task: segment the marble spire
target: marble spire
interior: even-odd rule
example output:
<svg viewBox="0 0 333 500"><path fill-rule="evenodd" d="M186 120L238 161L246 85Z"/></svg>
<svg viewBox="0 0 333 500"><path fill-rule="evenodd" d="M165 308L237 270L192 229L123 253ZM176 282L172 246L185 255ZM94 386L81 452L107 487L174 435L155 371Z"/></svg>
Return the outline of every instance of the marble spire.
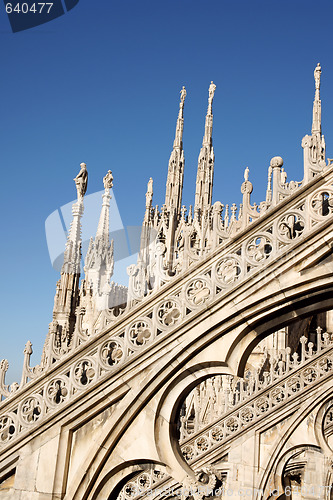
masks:
<svg viewBox="0 0 333 500"><path fill-rule="evenodd" d="M64 256L64 260L61 272L63 273L80 274L81 246L81 219L84 211L83 198L87 188L88 175L85 163L80 163L81 168L79 173L74 179L77 191L77 201L73 204L72 209L73 220L72 220L69 231Z"/></svg>
<svg viewBox="0 0 333 500"><path fill-rule="evenodd" d="M88 175L85 163L80 163L80 173L74 179L77 191L77 200L72 207L73 219L71 223L64 254L64 260L61 272L61 277L57 284L56 293L54 301L53 320L50 326L50 332L53 336L55 345L63 352L69 347L75 327L76 318L75 311L79 303L79 289L80 271L81 249L81 220L84 209L83 200L87 189Z"/></svg>
<svg viewBox="0 0 333 500"><path fill-rule="evenodd" d="M183 135L184 118L183 117L184 104L186 95L186 88L183 86L180 92L180 98L179 111L177 121L175 137L173 145L173 149L170 156L168 167L168 171L166 187L165 206L171 211L175 212L177 217L180 217L183 185L184 165L184 156L182 139Z"/></svg>
<svg viewBox="0 0 333 500"><path fill-rule="evenodd" d="M97 229L95 239L91 238L88 249L85 261L85 279L94 296L110 295L110 280L113 273L114 265L113 241L110 242L109 220L110 204L111 196L110 191L113 186L113 176L111 171L109 170L103 180L104 186L104 192L102 196L102 205L101 212ZM107 308L107 297L101 304L96 305L101 308Z"/></svg>
<svg viewBox="0 0 333 500"><path fill-rule="evenodd" d="M322 130L321 129L321 107L320 92L320 88L321 68L320 63L318 63L314 71L315 87L315 96L313 106L313 113L312 130L312 134L321 134Z"/></svg>
<svg viewBox="0 0 333 500"><path fill-rule="evenodd" d="M304 183L308 182L323 169L326 163L326 149L324 136L322 135L321 116L321 103L320 94L321 72L321 67L319 62L314 70L315 90L315 95L313 103L313 113L311 135L306 135L302 141L302 146L304 150Z"/></svg>
<svg viewBox="0 0 333 500"><path fill-rule="evenodd" d="M198 166L196 183L195 202L195 214L204 214L211 207L213 182L214 164L214 152L212 144L213 115L212 110L212 104L216 87L216 86L212 81L209 88L208 107L205 122L205 131L201 148L198 160Z"/></svg>

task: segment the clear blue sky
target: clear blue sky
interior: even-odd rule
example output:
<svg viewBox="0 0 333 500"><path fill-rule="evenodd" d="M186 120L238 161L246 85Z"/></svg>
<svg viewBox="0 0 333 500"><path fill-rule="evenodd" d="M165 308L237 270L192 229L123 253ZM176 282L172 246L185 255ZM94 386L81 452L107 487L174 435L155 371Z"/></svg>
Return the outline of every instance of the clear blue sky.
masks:
<svg viewBox="0 0 333 500"><path fill-rule="evenodd" d="M193 202L197 159L202 139L209 83L212 79L217 86L214 102L215 183L213 197L225 203L240 202L240 189L244 168L248 165L254 186L253 201L260 202L264 196L269 159L277 154L283 157L289 179L302 179L302 137L310 131L314 91L313 70L318 61L322 66L323 130L325 134L328 157L333 156L333 46L331 30L333 7L331 1L282 0L238 1L212 0L208 2L193 0L142 1L80 0L78 6L64 16L37 28L13 34L1 3L0 32L1 104L0 108L1 208L1 333L0 358L8 358L10 364L9 381L20 378L24 344L29 338L34 344L33 362L38 363L52 313L55 286L59 275L51 266L46 243L44 224L50 213L75 198L74 178L82 161L86 162L89 173L88 195L102 189L102 179L109 168L114 173L114 192L124 225L140 225L143 217L146 185L150 176L154 177L154 203L161 205L163 201L168 160L172 145L181 86L186 85L184 142L185 156L185 178L184 201L187 205Z"/></svg>

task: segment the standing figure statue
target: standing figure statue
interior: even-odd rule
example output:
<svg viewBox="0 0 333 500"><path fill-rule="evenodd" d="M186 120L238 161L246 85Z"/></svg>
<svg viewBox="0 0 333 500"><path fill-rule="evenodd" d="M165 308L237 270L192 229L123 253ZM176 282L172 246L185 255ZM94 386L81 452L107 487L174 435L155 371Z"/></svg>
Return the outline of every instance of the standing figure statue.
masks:
<svg viewBox="0 0 333 500"><path fill-rule="evenodd" d="M76 185L77 193L78 200L83 198L87 190L88 174L85 162L80 164L81 169L77 176L74 179Z"/></svg>
<svg viewBox="0 0 333 500"><path fill-rule="evenodd" d="M109 190L110 189L113 187L113 176L111 170L108 170L108 171L104 178L103 179L104 188Z"/></svg>
<svg viewBox="0 0 333 500"><path fill-rule="evenodd" d="M185 86L183 86L180 92L180 107L182 108L184 107L184 103L186 95L187 95L186 91Z"/></svg>
<svg viewBox="0 0 333 500"><path fill-rule="evenodd" d="M320 85L321 67L319 62L317 65L317 66L314 71L315 87L316 90L318 90L320 89Z"/></svg>
<svg viewBox="0 0 333 500"><path fill-rule="evenodd" d="M216 88L216 86L213 82L212 80L211 83L209 87L209 102L211 103L213 99Z"/></svg>
<svg viewBox="0 0 333 500"><path fill-rule="evenodd" d="M147 185L146 200L146 207L150 207L152 202L153 194L153 180L150 176L150 178Z"/></svg>

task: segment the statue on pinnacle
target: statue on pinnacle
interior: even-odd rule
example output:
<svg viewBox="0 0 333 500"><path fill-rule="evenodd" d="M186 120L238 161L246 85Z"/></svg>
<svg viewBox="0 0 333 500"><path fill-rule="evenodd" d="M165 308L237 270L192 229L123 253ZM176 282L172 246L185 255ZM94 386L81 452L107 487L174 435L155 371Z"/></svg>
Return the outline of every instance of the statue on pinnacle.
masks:
<svg viewBox="0 0 333 500"><path fill-rule="evenodd" d="M104 188L107 189L111 189L113 186L113 176L111 170L108 170L108 171L104 178L103 179Z"/></svg>
<svg viewBox="0 0 333 500"><path fill-rule="evenodd" d="M216 85L215 85L212 80L211 83L209 87L209 103L211 104L213 100L214 94L216 89Z"/></svg>
<svg viewBox="0 0 333 500"><path fill-rule="evenodd" d="M78 201L79 200L83 199L87 189L88 175L87 169L85 163L81 163L80 166L81 168L79 173L78 174L74 179L76 185Z"/></svg>
<svg viewBox="0 0 333 500"><path fill-rule="evenodd" d="M180 92L180 107L183 108L184 106L185 98L187 94L186 91L185 86L183 86Z"/></svg>

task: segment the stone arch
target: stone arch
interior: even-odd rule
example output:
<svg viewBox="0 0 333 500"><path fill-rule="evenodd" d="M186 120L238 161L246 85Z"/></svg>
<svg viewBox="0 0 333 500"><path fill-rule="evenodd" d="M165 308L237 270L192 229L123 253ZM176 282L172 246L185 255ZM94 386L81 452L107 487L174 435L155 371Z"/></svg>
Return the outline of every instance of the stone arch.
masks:
<svg viewBox="0 0 333 500"><path fill-rule="evenodd" d="M181 483L186 482L190 478L195 479L194 472L183 457L175 431L175 424L181 404L187 394L198 384L209 377L217 375L228 375L232 374L231 370L226 366L204 364L192 366L190 371L180 373L165 389L161 397L158 409L155 419L155 439L161 462L167 463L167 470Z"/></svg>
<svg viewBox="0 0 333 500"><path fill-rule="evenodd" d="M284 452L280 457L276 464L272 473L274 476L273 482L271 484L271 494L273 490L280 496L278 498L284 499L285 498L284 494L286 485L285 482L285 476L286 470L288 465L292 459L297 457L305 452L312 451L317 452L321 454L323 453L320 447L318 446L306 444L300 444ZM267 498L269 499L276 498L276 494L272 494Z"/></svg>
<svg viewBox="0 0 333 500"><path fill-rule="evenodd" d="M321 392L310 401L308 405L300 414L296 414L290 423L290 425L277 444L271 455L271 457L261 478L259 486L259 491L265 491L268 485L269 480L272 476L274 479L274 485L278 490L282 488L281 473L284 465L283 458L292 456L295 449L300 450L300 448L309 448L319 450L324 454L325 454L319 443L315 444L303 443L305 444L300 444L288 450L283 451L283 449L288 440L303 420L315 410L318 409L317 411L316 418L325 401L333 396L333 390L330 386L329 381L321 387Z"/></svg>
<svg viewBox="0 0 333 500"><path fill-rule="evenodd" d="M330 406L333 406L333 400L332 395L323 402L318 411L315 420L315 432L317 440L321 447L324 451L327 456L329 456L333 453L327 442L323 434L323 420Z"/></svg>
<svg viewBox="0 0 333 500"><path fill-rule="evenodd" d="M143 459L139 459L136 461L130 462L126 462L111 470L100 479L97 484L91 497L92 500L97 500L101 498L108 500L108 499L115 500L118 496L123 486L140 472L149 471L156 467L167 474L166 468L163 464Z"/></svg>
<svg viewBox="0 0 333 500"><path fill-rule="evenodd" d="M288 303L279 309L273 312L268 322L266 316L257 320L251 324L247 324L234 341L226 357L228 364L233 367L238 376L243 377L246 363L249 356L259 342L283 326L287 326L306 317L325 311L331 310L333 300L325 298L322 294L316 294L311 302L309 297L295 301L292 305ZM236 347L242 343L242 349L240 353Z"/></svg>

